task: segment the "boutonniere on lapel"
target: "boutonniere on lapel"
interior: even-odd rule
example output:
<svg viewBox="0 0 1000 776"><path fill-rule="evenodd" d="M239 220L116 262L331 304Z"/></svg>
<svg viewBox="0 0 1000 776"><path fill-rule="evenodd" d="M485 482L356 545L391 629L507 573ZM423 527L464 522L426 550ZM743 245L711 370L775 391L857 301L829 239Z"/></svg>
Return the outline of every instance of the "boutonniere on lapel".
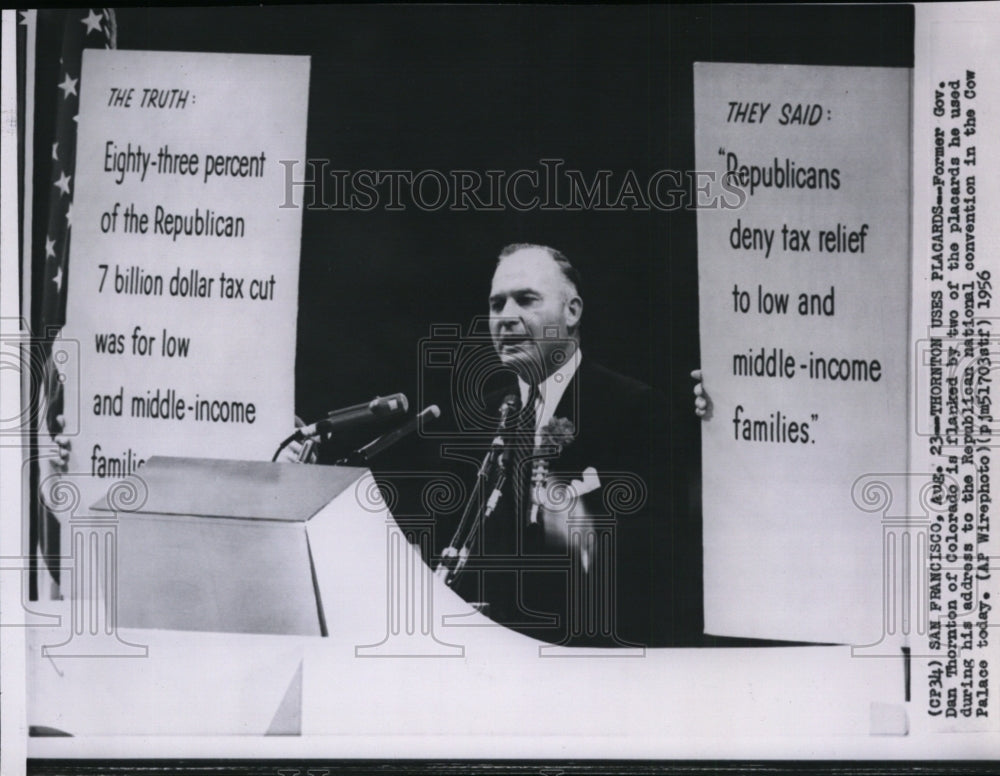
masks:
<svg viewBox="0 0 1000 776"><path fill-rule="evenodd" d="M531 507L529 517L529 524L538 524L546 482L549 472L549 463L551 459L558 456L566 446L572 443L576 434L575 424L566 418L553 417L540 431L540 449L547 454L543 457L535 458L533 462L531 484Z"/></svg>

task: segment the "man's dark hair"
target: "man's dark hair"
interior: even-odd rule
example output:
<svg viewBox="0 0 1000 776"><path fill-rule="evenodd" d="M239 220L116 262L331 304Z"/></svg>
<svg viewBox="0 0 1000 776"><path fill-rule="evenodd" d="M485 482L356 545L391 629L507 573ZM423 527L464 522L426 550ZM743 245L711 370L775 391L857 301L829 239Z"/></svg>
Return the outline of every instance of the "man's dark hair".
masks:
<svg viewBox="0 0 1000 776"><path fill-rule="evenodd" d="M538 249L546 252L558 266L563 275L573 286L578 296L583 299L583 292L580 274L570 261L567 256L557 249L545 245L528 243L516 243L505 246L499 253L497 264L510 255L518 251L528 249Z"/></svg>

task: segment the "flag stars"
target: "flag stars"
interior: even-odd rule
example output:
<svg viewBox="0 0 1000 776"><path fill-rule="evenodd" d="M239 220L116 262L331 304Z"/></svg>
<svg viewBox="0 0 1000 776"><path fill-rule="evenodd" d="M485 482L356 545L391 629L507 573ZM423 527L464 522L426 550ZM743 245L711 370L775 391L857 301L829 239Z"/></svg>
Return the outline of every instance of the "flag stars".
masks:
<svg viewBox="0 0 1000 776"><path fill-rule="evenodd" d="M91 32L96 31L100 32L101 27L102 15L94 13L93 9L88 9L89 11L88 16L80 20L87 28L85 35L89 35Z"/></svg>
<svg viewBox="0 0 1000 776"><path fill-rule="evenodd" d="M52 159L58 162L58 140L52 144Z"/></svg>
<svg viewBox="0 0 1000 776"><path fill-rule="evenodd" d="M72 227L72 212L73 204L71 201L68 205L67 210L65 215L67 223L67 228Z"/></svg>
<svg viewBox="0 0 1000 776"><path fill-rule="evenodd" d="M67 71L63 82L58 85L58 88L64 90L64 99L69 97L72 94L77 97L77 87L78 79L71 78Z"/></svg>
<svg viewBox="0 0 1000 776"><path fill-rule="evenodd" d="M70 186L71 176L66 176L65 172L61 172L59 179L54 182L54 185L59 188L64 195L70 195Z"/></svg>
<svg viewBox="0 0 1000 776"><path fill-rule="evenodd" d="M56 273L53 277L53 283L55 284L57 291L61 291L61 286L63 277L62 268L61 264L57 269Z"/></svg>
<svg viewBox="0 0 1000 776"><path fill-rule="evenodd" d="M45 248L46 258L55 258L55 241L50 238L46 235Z"/></svg>

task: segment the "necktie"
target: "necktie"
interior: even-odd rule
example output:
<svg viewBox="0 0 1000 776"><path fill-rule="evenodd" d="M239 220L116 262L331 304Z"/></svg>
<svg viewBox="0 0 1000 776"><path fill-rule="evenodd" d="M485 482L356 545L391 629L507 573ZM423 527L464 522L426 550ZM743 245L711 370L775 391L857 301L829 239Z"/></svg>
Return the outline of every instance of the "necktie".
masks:
<svg viewBox="0 0 1000 776"><path fill-rule="evenodd" d="M516 432L513 442L514 448L512 455L515 513L520 526L526 525L531 502L531 483L532 453L534 449L536 418L536 406L538 394L537 386L532 385L529 391L528 396L517 417Z"/></svg>

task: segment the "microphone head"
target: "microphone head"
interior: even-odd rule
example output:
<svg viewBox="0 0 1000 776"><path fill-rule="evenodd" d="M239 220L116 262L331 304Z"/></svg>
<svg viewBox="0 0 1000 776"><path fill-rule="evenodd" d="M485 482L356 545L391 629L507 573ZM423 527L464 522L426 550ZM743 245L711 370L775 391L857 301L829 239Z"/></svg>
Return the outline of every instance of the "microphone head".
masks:
<svg viewBox="0 0 1000 776"><path fill-rule="evenodd" d="M520 399L516 394L512 393L505 397L499 411L500 416L499 427L501 431L505 429L509 418L512 413L517 412L520 408Z"/></svg>
<svg viewBox="0 0 1000 776"><path fill-rule="evenodd" d="M368 409L375 415L379 417L384 417L399 414L405 414L408 410L409 406L407 397L402 393L397 393L386 397L377 397L368 405Z"/></svg>

